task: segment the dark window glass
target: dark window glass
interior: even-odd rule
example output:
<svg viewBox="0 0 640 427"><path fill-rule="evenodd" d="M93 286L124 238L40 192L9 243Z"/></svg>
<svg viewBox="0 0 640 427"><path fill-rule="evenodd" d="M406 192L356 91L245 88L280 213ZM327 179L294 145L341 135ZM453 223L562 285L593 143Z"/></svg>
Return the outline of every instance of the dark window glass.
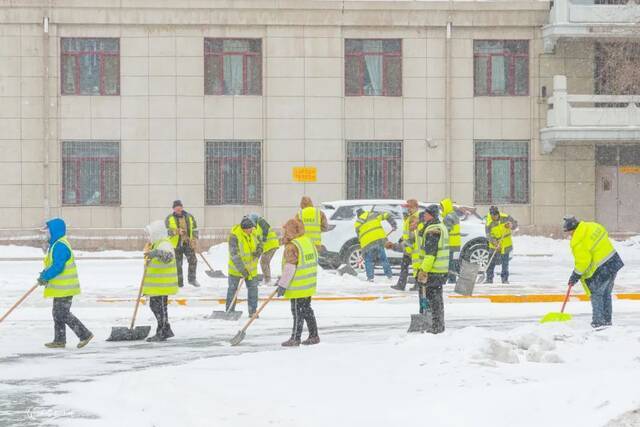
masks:
<svg viewBox="0 0 640 427"><path fill-rule="evenodd" d="M475 40L474 45L474 92L476 96L511 96L528 95L529 89L529 63L528 40L513 41L505 40Z"/></svg>
<svg viewBox="0 0 640 427"><path fill-rule="evenodd" d="M262 205L262 174L261 143L256 141L209 141L206 145L206 205Z"/></svg>
<svg viewBox="0 0 640 427"><path fill-rule="evenodd" d="M365 199L402 198L402 141L348 141L347 146L347 199Z"/></svg>
<svg viewBox="0 0 640 427"><path fill-rule="evenodd" d="M120 147L118 142L104 141L62 141L62 204L67 205L116 205L120 203Z"/></svg>
<svg viewBox="0 0 640 427"><path fill-rule="evenodd" d="M261 39L204 39L205 67L205 94L210 95L262 95L262 66Z"/></svg>
<svg viewBox="0 0 640 427"><path fill-rule="evenodd" d="M475 202L479 204L494 204L527 203L529 199L529 141L475 141Z"/></svg>
<svg viewBox="0 0 640 427"><path fill-rule="evenodd" d="M402 63L401 40L397 39L346 39L345 44L345 92L347 96L402 96Z"/></svg>
<svg viewBox="0 0 640 427"><path fill-rule="evenodd" d="M120 89L119 39L111 38L61 38L61 95L119 95Z"/></svg>

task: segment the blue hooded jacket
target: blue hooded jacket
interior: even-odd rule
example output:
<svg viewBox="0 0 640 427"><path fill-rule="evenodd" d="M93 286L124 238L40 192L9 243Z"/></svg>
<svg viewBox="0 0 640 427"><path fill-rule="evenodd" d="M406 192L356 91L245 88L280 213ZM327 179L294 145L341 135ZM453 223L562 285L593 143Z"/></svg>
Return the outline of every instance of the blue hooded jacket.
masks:
<svg viewBox="0 0 640 427"><path fill-rule="evenodd" d="M52 265L44 270L40 274L40 280L48 281L54 278L63 272L66 263L71 257L71 252L67 246L63 244L55 245L52 255ZM50 235L49 248L53 247L54 243L64 236L66 233L66 223L60 218L54 218L46 222Z"/></svg>

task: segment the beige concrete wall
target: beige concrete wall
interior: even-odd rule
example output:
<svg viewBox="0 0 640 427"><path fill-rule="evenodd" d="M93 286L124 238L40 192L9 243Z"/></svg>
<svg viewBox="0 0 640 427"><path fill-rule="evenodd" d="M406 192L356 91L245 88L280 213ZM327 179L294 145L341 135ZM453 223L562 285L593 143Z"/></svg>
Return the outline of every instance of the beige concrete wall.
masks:
<svg viewBox="0 0 640 427"><path fill-rule="evenodd" d="M74 228L135 228L167 215L172 199L181 198L203 227L228 227L249 211L263 212L276 226L292 215L304 193L317 201L345 198L345 141L355 139L390 139L403 141L404 196L434 201L449 195L458 203L473 204L473 141L479 139L519 139L531 141L531 204L504 207L525 225L545 221L559 212L559 199L548 200L548 185L569 189L571 181L554 168L561 150L549 156L538 156L538 128L544 113L536 94L557 68L537 63L542 48L539 29L547 13L544 2L375 2L347 2L345 12L337 2L289 2L290 10L277 9L275 2L247 1L243 8L222 1L215 10L208 2L193 2L178 10L176 1L153 2L138 0L119 9L104 1L99 9L79 8L81 1L60 1L54 10L0 6L0 124L0 163L10 173L0 174L0 195L16 195L0 198L0 211L10 228L30 228L40 223L44 215L42 32L40 18L45 14L51 15L49 53L50 172L51 215L63 215ZM121 141L121 207L60 207L60 140L103 139ZM263 141L263 207L204 206L204 141L212 139L249 139ZM115 97L59 96L59 37L120 37L121 94ZM203 37L253 37L263 39L263 96L204 96L203 79ZM344 42L345 38L402 38L403 47L403 97L344 97ZM530 39L530 97L473 97L473 39ZM292 166L317 166L318 183L296 185L291 178ZM451 39L446 38L445 24L453 20ZM450 80L447 88L446 54L450 55ZM587 209L587 201L572 200L576 207Z"/></svg>

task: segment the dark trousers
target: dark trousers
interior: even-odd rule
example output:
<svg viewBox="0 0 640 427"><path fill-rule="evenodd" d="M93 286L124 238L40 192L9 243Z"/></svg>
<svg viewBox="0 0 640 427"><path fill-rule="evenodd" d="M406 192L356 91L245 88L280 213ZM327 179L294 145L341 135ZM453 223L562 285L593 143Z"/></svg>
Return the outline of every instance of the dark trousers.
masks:
<svg viewBox="0 0 640 427"><path fill-rule="evenodd" d="M272 249L262 254L260 260L260 264L263 275L263 281L268 282L271 278L270 263L277 249Z"/></svg>
<svg viewBox="0 0 640 427"><path fill-rule="evenodd" d="M168 296L152 296L149 298L150 302L150 308L156 318L157 322L157 329L156 334L159 335L166 336L170 330L170 326L168 318Z"/></svg>
<svg viewBox="0 0 640 427"><path fill-rule="evenodd" d="M509 253L502 254L496 253L492 260L487 269L486 278L488 281L492 281L494 277L494 271L496 266L500 261L501 265L501 280L504 282L508 280L509 276L509 264L510 258Z"/></svg>
<svg viewBox="0 0 640 427"><path fill-rule="evenodd" d="M402 287L403 291L405 288L407 283L409 272L410 267L412 262L412 256L405 253L403 256L401 263L400 271L398 279L396 286L398 287Z"/></svg>
<svg viewBox="0 0 640 427"><path fill-rule="evenodd" d="M608 326L612 325L612 291L617 273L611 274L596 274L591 280L587 280L587 286L591 292L592 318L592 327L597 328L603 326Z"/></svg>
<svg viewBox="0 0 640 427"><path fill-rule="evenodd" d="M258 282L255 278L248 281L244 280L247 290L248 297L247 299L249 315L253 315L257 309L259 296L258 287ZM231 306L235 294L242 278L229 275L228 278L228 287L226 301L226 311L235 310L236 302Z"/></svg>
<svg viewBox="0 0 640 427"><path fill-rule="evenodd" d="M309 337L318 337L318 332L316 320L314 312L311 306L311 297L307 297L305 298L291 299L291 310L293 317L292 339L300 341L305 321L309 332Z"/></svg>
<svg viewBox="0 0 640 427"><path fill-rule="evenodd" d="M426 297L428 302L428 306L431 311L433 324L432 329L426 332L437 334L444 332L445 328L444 308L443 295L443 290L442 286L426 286Z"/></svg>
<svg viewBox="0 0 640 427"><path fill-rule="evenodd" d="M73 297L56 298L53 299L53 307L52 312L54 323L54 342L61 343L66 343L66 327L68 326L76 335L80 340L84 340L90 337L91 333L80 320L75 317L70 311Z"/></svg>
<svg viewBox="0 0 640 427"><path fill-rule="evenodd" d="M178 283L181 288L183 285L183 270L182 266L183 262L183 256L186 256L188 264L188 282L192 283L196 280L196 276L197 260L195 251L191 247L188 242L183 244L179 244L175 249L175 258L177 266Z"/></svg>

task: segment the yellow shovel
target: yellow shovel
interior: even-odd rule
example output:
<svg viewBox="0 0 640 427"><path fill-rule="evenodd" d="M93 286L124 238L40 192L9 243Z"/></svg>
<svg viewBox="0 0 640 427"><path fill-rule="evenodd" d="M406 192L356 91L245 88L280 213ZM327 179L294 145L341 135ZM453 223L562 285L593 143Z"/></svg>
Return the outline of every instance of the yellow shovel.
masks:
<svg viewBox="0 0 640 427"><path fill-rule="evenodd" d="M573 286L573 284L569 284L565 298L560 312L551 312L545 315L540 321L540 323L557 322L563 322L571 320L572 318L571 314L565 313L564 312L567 303Z"/></svg>

